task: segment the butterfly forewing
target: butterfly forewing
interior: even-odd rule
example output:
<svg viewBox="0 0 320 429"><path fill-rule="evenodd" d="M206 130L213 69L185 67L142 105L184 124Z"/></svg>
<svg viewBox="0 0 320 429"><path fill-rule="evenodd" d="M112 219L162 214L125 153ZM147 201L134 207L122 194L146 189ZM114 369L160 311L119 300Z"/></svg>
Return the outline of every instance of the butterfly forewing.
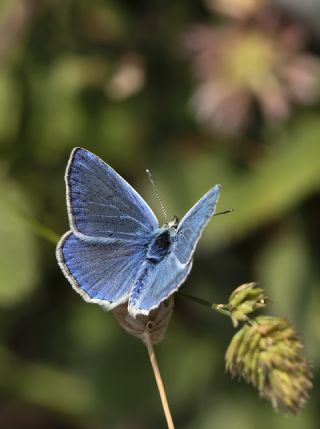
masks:
<svg viewBox="0 0 320 429"><path fill-rule="evenodd" d="M172 251L174 252L179 261L183 264L188 263L191 259L197 243L201 236L203 229L214 214L220 191L220 185L216 185L203 196L186 214L181 221L178 227L176 239L174 243Z"/></svg>
<svg viewBox="0 0 320 429"><path fill-rule="evenodd" d="M73 230L87 236L100 238L122 239L135 242L148 235L158 226L158 222L152 211L146 203L132 187L108 165L89 151L79 148L75 148L71 155L66 174L67 198L70 225Z"/></svg>

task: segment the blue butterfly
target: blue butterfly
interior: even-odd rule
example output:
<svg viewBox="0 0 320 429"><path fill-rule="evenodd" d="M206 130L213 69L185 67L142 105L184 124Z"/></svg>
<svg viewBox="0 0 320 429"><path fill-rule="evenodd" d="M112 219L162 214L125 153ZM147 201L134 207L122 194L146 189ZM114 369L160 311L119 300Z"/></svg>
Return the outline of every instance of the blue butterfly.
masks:
<svg viewBox="0 0 320 429"><path fill-rule="evenodd" d="M99 304L108 310L128 301L128 311L134 317L140 314L146 315L177 290L186 279L191 269L193 253L204 228L214 213L220 190L220 185L216 185L203 196L188 212L179 223L177 217L160 227L157 219L151 209L138 193L119 175L108 165L91 152L81 148L75 148L71 154L65 176L70 229L59 241L56 252L58 262L64 274L74 288L87 302Z"/></svg>

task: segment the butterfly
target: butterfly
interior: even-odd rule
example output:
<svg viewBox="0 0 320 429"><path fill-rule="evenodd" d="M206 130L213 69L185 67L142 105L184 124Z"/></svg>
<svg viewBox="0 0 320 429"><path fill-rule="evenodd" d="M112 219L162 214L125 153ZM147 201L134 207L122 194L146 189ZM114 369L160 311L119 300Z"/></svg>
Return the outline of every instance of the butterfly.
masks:
<svg viewBox="0 0 320 429"><path fill-rule="evenodd" d="M190 209L180 222L176 218L160 227L156 217L146 202L131 186L106 163L89 151L81 148L74 148L71 154L65 174L67 207L70 226L70 231L64 234L57 245L56 254L59 266L71 285L87 302L99 304L106 309L110 310L128 301L128 313L134 317L140 314L147 315L177 290L186 279L191 269L195 248L204 228L214 213L220 190L220 185L214 186Z"/></svg>

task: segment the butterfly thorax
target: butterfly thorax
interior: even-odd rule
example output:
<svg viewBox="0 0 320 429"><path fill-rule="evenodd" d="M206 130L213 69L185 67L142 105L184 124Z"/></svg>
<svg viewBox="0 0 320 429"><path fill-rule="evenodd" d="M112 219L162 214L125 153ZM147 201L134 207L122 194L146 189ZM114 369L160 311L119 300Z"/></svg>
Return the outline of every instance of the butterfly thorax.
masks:
<svg viewBox="0 0 320 429"><path fill-rule="evenodd" d="M165 224L162 228L159 229L153 237L148 248L147 255L147 260L155 263L159 262L170 252L172 244L176 235L176 230L178 223L178 219L175 217L173 221Z"/></svg>

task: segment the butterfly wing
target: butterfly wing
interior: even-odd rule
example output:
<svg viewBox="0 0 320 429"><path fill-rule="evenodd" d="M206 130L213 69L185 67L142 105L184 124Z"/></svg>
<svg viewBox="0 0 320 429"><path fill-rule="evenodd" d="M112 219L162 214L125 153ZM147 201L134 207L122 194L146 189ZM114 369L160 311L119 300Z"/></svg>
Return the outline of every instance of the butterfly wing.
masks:
<svg viewBox="0 0 320 429"><path fill-rule="evenodd" d="M176 239L173 245L173 251L181 264L186 264L191 260L197 244L202 234L204 228L214 214L220 191L221 185L216 185L205 194L187 213L180 222L178 226Z"/></svg>
<svg viewBox="0 0 320 429"><path fill-rule="evenodd" d="M58 245L56 254L58 262L63 272L75 290L88 302L101 304L105 309L111 309L127 300L131 289L133 285L139 269L145 258L145 249L142 243L125 243L120 240L108 243L104 243L94 240L84 240L78 237L71 231L68 231L61 239Z"/></svg>
<svg viewBox="0 0 320 429"><path fill-rule="evenodd" d="M104 238L138 242L141 237L148 236L158 225L158 221L150 208L138 193L119 175L108 165L94 154L82 148L75 148L71 154L67 169L65 178L67 190L67 201L69 220L71 228L78 237L82 235L99 238L102 242Z"/></svg>
<svg viewBox="0 0 320 429"><path fill-rule="evenodd" d="M204 228L214 213L220 190L220 185L216 185L195 204L184 217L178 227L177 233L170 253L164 257L162 261L157 264L151 264L146 267L144 276L136 286L131 291L129 301L129 310L131 314L147 314L153 309L159 306L161 302L168 298L171 294L175 292L186 279L191 269L192 263L192 258L195 248Z"/></svg>
<svg viewBox="0 0 320 429"><path fill-rule="evenodd" d="M134 317L138 314L148 315L151 310L158 307L162 301L166 299L179 288L179 287L186 279L192 267L192 260L187 264L181 264L172 252L157 264L146 264L144 275L140 280L138 276L138 281L130 293L128 309L129 311Z"/></svg>
<svg viewBox="0 0 320 429"><path fill-rule="evenodd" d="M133 188L109 166L91 152L77 147L72 153L68 165L65 178L67 189L67 204L71 231L64 235L58 244L56 253L59 265L72 286L86 301L98 303L105 307L110 309L126 300L133 285L139 269L145 258L146 250L151 235L158 226L157 220L150 208Z"/></svg>

